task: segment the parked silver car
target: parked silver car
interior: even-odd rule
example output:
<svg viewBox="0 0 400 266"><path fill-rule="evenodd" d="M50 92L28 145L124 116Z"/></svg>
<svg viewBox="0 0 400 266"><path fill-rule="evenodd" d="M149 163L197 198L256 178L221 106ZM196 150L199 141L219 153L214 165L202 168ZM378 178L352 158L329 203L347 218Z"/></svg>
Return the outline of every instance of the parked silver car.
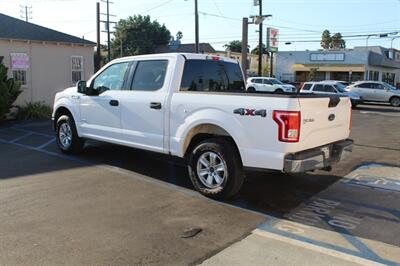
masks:
<svg viewBox="0 0 400 266"><path fill-rule="evenodd" d="M385 102L390 104L395 107L400 107L400 91L393 86L389 84L384 82L372 81L359 81L347 87L346 90L357 93L362 97L364 101L371 102Z"/></svg>
<svg viewBox="0 0 400 266"><path fill-rule="evenodd" d="M349 97L353 108L362 103L363 101L362 97L358 94L354 92L346 91L346 86L341 83L342 82L334 81L322 81L320 82L305 82L302 86L300 92L303 93L329 94L343 94Z"/></svg>

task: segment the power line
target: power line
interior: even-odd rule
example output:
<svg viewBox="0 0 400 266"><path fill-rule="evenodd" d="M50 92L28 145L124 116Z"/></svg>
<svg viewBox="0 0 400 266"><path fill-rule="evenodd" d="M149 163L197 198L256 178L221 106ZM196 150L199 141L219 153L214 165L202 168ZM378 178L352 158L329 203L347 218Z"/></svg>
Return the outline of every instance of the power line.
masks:
<svg viewBox="0 0 400 266"><path fill-rule="evenodd" d="M156 9L165 5L175 0L168 0L164 2L151 8L146 10L140 13L146 13Z"/></svg>

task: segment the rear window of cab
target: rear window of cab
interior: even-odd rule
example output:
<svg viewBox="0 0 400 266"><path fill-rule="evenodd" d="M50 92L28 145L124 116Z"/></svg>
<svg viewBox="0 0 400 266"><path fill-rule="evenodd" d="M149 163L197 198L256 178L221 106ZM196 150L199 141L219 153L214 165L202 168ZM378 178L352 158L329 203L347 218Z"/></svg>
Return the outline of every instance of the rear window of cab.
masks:
<svg viewBox="0 0 400 266"><path fill-rule="evenodd" d="M227 62L218 60L186 60L180 88L181 91L193 91L216 92L245 92L245 85L240 66L236 63Z"/></svg>

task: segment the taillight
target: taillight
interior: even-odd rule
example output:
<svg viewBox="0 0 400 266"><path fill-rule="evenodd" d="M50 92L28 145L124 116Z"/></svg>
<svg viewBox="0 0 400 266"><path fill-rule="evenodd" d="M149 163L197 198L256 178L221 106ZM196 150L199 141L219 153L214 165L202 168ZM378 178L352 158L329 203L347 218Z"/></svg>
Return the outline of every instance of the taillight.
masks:
<svg viewBox="0 0 400 266"><path fill-rule="evenodd" d="M297 142L299 141L300 133L300 125L301 115L299 111L274 111L273 113L273 117L274 121L278 124L278 135L279 141L284 142Z"/></svg>
<svg viewBox="0 0 400 266"><path fill-rule="evenodd" d="M350 130L352 127L352 109L350 106L350 115L349 128Z"/></svg>

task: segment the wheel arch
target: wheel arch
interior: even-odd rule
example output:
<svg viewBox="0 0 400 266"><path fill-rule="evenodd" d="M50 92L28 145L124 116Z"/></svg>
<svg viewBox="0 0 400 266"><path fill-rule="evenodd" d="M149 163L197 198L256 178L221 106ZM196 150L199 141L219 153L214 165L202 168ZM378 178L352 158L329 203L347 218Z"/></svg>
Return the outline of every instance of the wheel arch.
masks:
<svg viewBox="0 0 400 266"><path fill-rule="evenodd" d="M389 99L389 103L390 103L392 99L396 98L400 99L400 95L392 95Z"/></svg>
<svg viewBox="0 0 400 266"><path fill-rule="evenodd" d="M191 150L198 144L203 141L207 139L214 138L222 138L230 142L234 146L238 153L241 159L240 151L238 146L233 136L226 130L220 126L210 123L204 123L195 126L188 131L190 132L187 133L183 143L182 150L185 158L187 158Z"/></svg>

